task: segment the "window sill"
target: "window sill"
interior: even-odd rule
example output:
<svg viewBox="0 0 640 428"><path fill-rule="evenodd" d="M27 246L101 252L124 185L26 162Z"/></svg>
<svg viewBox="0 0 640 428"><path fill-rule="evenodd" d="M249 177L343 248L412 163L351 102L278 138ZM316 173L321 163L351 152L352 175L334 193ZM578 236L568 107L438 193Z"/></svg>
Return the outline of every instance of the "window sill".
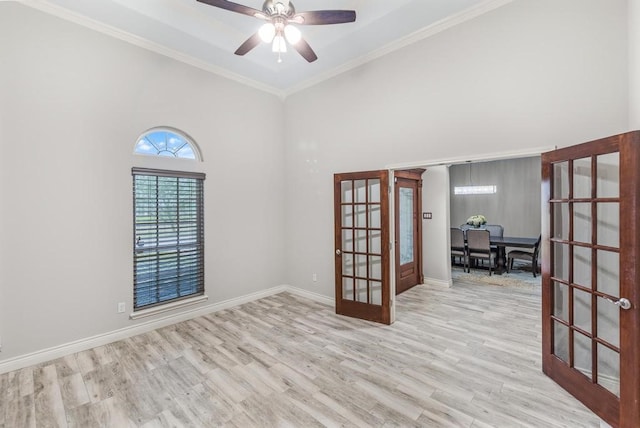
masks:
<svg viewBox="0 0 640 428"><path fill-rule="evenodd" d="M145 309L131 313L129 317L132 320L134 320L151 316L163 313L188 306L203 302L209 299L207 295L199 296L165 304L166 305L157 306L147 309Z"/></svg>

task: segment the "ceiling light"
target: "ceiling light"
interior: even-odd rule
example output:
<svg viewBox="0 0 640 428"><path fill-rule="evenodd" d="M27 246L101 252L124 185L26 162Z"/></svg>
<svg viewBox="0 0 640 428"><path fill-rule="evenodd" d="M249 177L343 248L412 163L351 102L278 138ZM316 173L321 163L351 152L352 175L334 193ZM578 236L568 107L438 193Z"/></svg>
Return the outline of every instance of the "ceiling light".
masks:
<svg viewBox="0 0 640 428"><path fill-rule="evenodd" d="M288 25L284 27L284 34L288 42L293 45L297 44L300 41L301 37L301 33L299 29L291 25Z"/></svg>
<svg viewBox="0 0 640 428"><path fill-rule="evenodd" d="M271 23L266 23L260 28L259 33L259 35L262 41L266 43L270 43L274 38L276 30L275 31L275 26Z"/></svg>

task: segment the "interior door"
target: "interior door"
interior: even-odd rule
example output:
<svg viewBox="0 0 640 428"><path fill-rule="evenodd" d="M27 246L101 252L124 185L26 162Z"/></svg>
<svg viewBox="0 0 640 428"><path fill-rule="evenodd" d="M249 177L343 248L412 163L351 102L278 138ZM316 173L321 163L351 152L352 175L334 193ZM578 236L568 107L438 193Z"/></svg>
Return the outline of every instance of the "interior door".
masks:
<svg viewBox="0 0 640 428"><path fill-rule="evenodd" d="M542 193L547 212L543 219L543 277L542 281L543 371L613 427L639 427L640 422L640 301L638 270L640 182L640 132L632 132L542 154Z"/></svg>
<svg viewBox="0 0 640 428"><path fill-rule="evenodd" d="M391 311L389 247L389 171L360 172L335 174L334 179L335 252L335 283L336 313L343 315L389 324L392 322Z"/></svg>
<svg viewBox="0 0 640 428"><path fill-rule="evenodd" d="M396 291L397 295L423 282L422 263L422 224L420 219L422 183L421 176L425 169L405 171L396 171L394 176L395 186L395 202L394 206L395 212L395 223Z"/></svg>

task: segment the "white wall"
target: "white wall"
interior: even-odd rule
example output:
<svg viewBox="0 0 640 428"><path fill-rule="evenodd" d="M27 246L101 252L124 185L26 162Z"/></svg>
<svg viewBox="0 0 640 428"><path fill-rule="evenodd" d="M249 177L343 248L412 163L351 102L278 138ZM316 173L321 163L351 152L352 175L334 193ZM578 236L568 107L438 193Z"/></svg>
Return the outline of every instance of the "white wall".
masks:
<svg viewBox="0 0 640 428"><path fill-rule="evenodd" d="M210 304L282 284L284 264L284 237L283 107L280 99L12 2L1 2L0 7L0 126L2 226L1 329L3 344L1 360L134 325L127 314L116 314L116 302L125 301L129 310L132 306L132 190L131 166L148 166L149 159L131 155L134 143L142 132L154 126L171 126L187 132L201 147L205 161L200 164L185 161L174 164L179 168L205 171L206 293Z"/></svg>
<svg viewBox="0 0 640 428"><path fill-rule="evenodd" d="M640 129L640 1L636 0L628 0L629 10L628 14L629 18L629 43L628 47L629 63L629 130L636 130Z"/></svg>
<svg viewBox="0 0 640 428"><path fill-rule="evenodd" d="M448 166L434 166L428 167L423 176L423 212L432 212L432 219L423 220L423 259L425 283L447 286L451 286L450 258L448 249L450 245L449 221L450 217L449 180Z"/></svg>
<svg viewBox="0 0 640 428"><path fill-rule="evenodd" d="M398 51L287 98L285 103L287 188L287 283L333 297L333 259L332 173L377 169L388 165L549 146L565 146L626 131L628 111L627 94L627 0L520 0ZM318 283L310 281L313 272L318 274Z"/></svg>

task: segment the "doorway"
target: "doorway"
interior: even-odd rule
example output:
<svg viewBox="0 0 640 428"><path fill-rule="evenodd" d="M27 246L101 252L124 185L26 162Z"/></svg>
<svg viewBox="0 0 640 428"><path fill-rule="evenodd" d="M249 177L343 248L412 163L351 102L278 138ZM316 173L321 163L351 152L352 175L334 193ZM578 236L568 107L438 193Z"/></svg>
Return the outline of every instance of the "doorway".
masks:
<svg viewBox="0 0 640 428"><path fill-rule="evenodd" d="M419 284L423 283L422 230L421 212L422 208L422 175L426 169L415 169L394 172L394 188L395 202L394 206L395 234L396 295L400 294Z"/></svg>

